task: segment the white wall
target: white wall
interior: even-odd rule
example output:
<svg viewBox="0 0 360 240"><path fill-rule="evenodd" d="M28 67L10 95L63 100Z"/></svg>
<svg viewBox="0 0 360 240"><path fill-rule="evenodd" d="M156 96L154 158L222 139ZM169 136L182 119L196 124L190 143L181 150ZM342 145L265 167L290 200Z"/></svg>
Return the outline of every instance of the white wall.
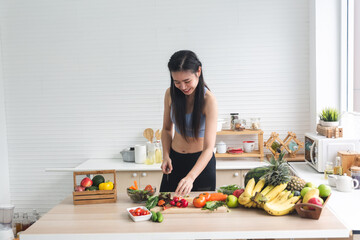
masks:
<svg viewBox="0 0 360 240"><path fill-rule="evenodd" d="M354 86L354 94L353 92L354 100L353 107L355 112L360 112L360 60L360 10L360 1L358 1L360 0L354 1L354 13L355 11L354 18Z"/></svg>
<svg viewBox="0 0 360 240"><path fill-rule="evenodd" d="M185 1L178 2L162 0L124 1L47 1L3 0L0 18L1 39L3 44L4 83L10 174L11 200L21 210L36 208L44 212L72 192L72 174L44 172L45 168L60 167L73 167L89 158L98 157L116 157L124 147L145 141L141 134L147 126L158 130L162 125L163 95L169 84L169 74L166 66L169 58L174 51L181 49L190 49L196 52L202 61L205 79L218 101L220 117L228 117L230 112L239 112L242 118L260 117L266 140L273 131L279 132L284 139L288 131L296 132L301 140L310 127L309 68L309 10L308 1L265 0L249 1ZM239 145L238 139L229 137L225 140L231 145Z"/></svg>
<svg viewBox="0 0 360 240"><path fill-rule="evenodd" d="M10 203L9 175L8 155L7 142L6 119L5 105L4 96L4 83L2 67L2 57L1 38L0 41L0 167L1 165L0 172L0 204L5 203ZM1 32L0 35L1 37Z"/></svg>

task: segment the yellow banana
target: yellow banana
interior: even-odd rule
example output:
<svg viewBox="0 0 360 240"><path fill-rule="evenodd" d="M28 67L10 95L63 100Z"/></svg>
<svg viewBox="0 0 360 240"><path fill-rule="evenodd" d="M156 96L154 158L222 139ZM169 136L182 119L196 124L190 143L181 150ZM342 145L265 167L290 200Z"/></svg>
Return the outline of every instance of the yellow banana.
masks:
<svg viewBox="0 0 360 240"><path fill-rule="evenodd" d="M264 188L261 192L261 194L265 195L271 191L274 187L273 185L268 185L268 186Z"/></svg>
<svg viewBox="0 0 360 240"><path fill-rule="evenodd" d="M279 193L276 197L269 201L266 202L269 203L274 204L280 201L280 199L284 196L286 192L284 191L283 191Z"/></svg>
<svg viewBox="0 0 360 240"><path fill-rule="evenodd" d="M253 190L255 186L255 179L253 178L249 180L242 195L244 194L244 197L250 197L253 195L251 195Z"/></svg>
<svg viewBox="0 0 360 240"><path fill-rule="evenodd" d="M245 207L250 208L253 206L253 202L251 201L244 205Z"/></svg>
<svg viewBox="0 0 360 240"><path fill-rule="evenodd" d="M269 201L273 200L278 194L284 190L285 190L285 189L287 185L287 183L284 183L280 184L276 186L267 194L265 196L268 200Z"/></svg>
<svg viewBox="0 0 360 240"><path fill-rule="evenodd" d="M254 194L261 191L265 184L265 179L260 179L256 184L254 188L253 189L251 196L252 196L256 195Z"/></svg>
<svg viewBox="0 0 360 240"><path fill-rule="evenodd" d="M241 205L245 205L249 203L250 201L251 203L251 199L252 198L248 197L242 195L244 194L240 195L238 199L238 203Z"/></svg>
<svg viewBox="0 0 360 240"><path fill-rule="evenodd" d="M294 210L296 202L300 199L300 196L294 196L296 197L292 197L284 202L280 203L268 203L264 204L264 210L270 214L271 215L279 216L288 214L289 213ZM287 195L286 193L285 195Z"/></svg>
<svg viewBox="0 0 360 240"><path fill-rule="evenodd" d="M279 199L278 204L280 204L284 203L288 200L291 193L291 191L284 190L283 192L285 192L281 199Z"/></svg>

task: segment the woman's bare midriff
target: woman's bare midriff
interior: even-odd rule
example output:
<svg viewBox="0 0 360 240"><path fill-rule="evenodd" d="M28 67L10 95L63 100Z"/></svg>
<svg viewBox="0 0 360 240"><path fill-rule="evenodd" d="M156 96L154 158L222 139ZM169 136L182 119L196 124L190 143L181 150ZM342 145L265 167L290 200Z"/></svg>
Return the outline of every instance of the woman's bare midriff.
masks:
<svg viewBox="0 0 360 240"><path fill-rule="evenodd" d="M173 150L179 153L194 153L198 152L203 151L203 144L204 138L198 138L197 140L194 138L189 137L187 142L180 134L175 131L175 133L171 146Z"/></svg>

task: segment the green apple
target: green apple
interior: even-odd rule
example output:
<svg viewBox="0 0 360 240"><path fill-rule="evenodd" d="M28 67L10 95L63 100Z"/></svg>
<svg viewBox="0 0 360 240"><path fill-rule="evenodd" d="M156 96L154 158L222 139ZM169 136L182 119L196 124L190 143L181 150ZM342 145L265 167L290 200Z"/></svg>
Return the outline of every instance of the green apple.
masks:
<svg viewBox="0 0 360 240"><path fill-rule="evenodd" d="M237 207L238 205L238 199L237 197L233 195L229 195L226 200L226 203L228 207L233 208Z"/></svg>
<svg viewBox="0 0 360 240"><path fill-rule="evenodd" d="M331 187L327 186L329 185L322 184L318 186L319 192L320 197L328 197L331 193Z"/></svg>
<svg viewBox="0 0 360 240"><path fill-rule="evenodd" d="M311 189L313 188L308 187L304 187L301 191L300 193L302 198L304 197L307 192Z"/></svg>
<svg viewBox="0 0 360 240"><path fill-rule="evenodd" d="M307 182L304 187L316 188L316 185L315 184L311 182Z"/></svg>

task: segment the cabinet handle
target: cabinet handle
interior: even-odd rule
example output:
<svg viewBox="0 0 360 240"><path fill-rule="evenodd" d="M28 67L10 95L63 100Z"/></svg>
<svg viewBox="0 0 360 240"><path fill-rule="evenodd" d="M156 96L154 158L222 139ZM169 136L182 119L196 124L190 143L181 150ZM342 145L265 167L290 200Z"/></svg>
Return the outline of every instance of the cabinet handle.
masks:
<svg viewBox="0 0 360 240"><path fill-rule="evenodd" d="M234 174L234 177L238 177L239 175L238 171L237 173L236 171Z"/></svg>
<svg viewBox="0 0 360 240"><path fill-rule="evenodd" d="M142 177L146 177L148 175L144 172L140 175L142 175Z"/></svg>
<svg viewBox="0 0 360 240"><path fill-rule="evenodd" d="M133 177L137 177L137 173L133 173L132 175Z"/></svg>

